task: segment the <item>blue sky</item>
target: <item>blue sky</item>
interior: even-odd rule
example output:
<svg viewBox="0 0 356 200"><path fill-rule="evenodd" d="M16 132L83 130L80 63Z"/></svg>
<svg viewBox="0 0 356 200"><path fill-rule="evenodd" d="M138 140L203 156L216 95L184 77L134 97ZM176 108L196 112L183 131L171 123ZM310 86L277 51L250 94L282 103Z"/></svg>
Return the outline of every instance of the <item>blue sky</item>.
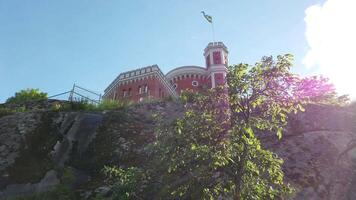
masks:
<svg viewBox="0 0 356 200"><path fill-rule="evenodd" d="M26 88L37 88L51 95L69 90L74 83L101 93L109 83L121 72L140 67L156 64L160 66L164 73L175 67L186 65L204 65L203 50L212 39L210 26L201 15L202 10L213 16L216 40L224 42L230 51L229 58L230 64L236 64L241 62L253 64L265 55L275 55L287 53L295 54L295 72L303 74L311 74L314 69L308 69L301 63L308 50L308 45L305 35L305 10L312 5L325 3L323 0L296 0L292 1L278 0L263 1L259 0L196 0L192 1L184 0L124 0L74 0L41 1L31 0L0 0L0 102L4 101L18 90Z"/></svg>

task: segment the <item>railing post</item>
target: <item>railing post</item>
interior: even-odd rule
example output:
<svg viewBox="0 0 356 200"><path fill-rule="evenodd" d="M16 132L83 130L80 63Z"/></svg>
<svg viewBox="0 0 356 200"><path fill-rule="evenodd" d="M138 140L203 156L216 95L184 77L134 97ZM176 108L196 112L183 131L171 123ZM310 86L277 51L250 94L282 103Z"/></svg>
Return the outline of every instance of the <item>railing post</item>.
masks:
<svg viewBox="0 0 356 200"><path fill-rule="evenodd" d="M71 102L73 102L73 97L75 86L75 85L74 83L72 89L70 93L69 100Z"/></svg>

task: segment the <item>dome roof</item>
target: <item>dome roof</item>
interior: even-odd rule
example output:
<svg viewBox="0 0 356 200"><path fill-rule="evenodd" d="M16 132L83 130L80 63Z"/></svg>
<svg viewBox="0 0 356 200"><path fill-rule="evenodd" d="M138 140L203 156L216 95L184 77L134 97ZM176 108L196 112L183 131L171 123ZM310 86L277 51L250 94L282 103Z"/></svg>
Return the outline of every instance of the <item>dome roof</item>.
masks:
<svg viewBox="0 0 356 200"><path fill-rule="evenodd" d="M166 74L166 78L169 79L171 79L177 76L183 75L186 74L194 74L205 75L206 73L206 69L204 67L196 66L180 66L182 67L178 67L170 71Z"/></svg>

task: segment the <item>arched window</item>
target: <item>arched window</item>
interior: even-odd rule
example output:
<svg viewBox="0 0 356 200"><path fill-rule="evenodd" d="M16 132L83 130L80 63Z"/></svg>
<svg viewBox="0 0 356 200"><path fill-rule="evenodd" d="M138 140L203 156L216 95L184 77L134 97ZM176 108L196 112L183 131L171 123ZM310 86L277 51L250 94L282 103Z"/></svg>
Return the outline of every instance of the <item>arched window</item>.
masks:
<svg viewBox="0 0 356 200"><path fill-rule="evenodd" d="M141 94L142 94L142 87L140 86L138 86L138 93Z"/></svg>
<svg viewBox="0 0 356 200"><path fill-rule="evenodd" d="M123 97L126 97L127 96L127 92L125 88L123 91Z"/></svg>
<svg viewBox="0 0 356 200"><path fill-rule="evenodd" d="M144 93L147 93L148 91L148 87L147 83L144 87Z"/></svg>

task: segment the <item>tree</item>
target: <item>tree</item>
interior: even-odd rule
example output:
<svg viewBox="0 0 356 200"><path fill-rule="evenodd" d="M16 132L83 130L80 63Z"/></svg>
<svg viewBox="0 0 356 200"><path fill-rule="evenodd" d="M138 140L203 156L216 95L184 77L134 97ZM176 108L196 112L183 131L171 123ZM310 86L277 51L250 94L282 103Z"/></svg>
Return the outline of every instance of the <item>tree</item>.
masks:
<svg viewBox="0 0 356 200"><path fill-rule="evenodd" d="M334 85L329 82L329 79L322 76L312 76L310 77L298 78L296 82L296 86L294 90L294 96L299 99L303 99L304 102L320 103L324 104L341 105L345 105L349 102L349 98L348 95L346 95L338 96L335 90Z"/></svg>
<svg viewBox="0 0 356 200"><path fill-rule="evenodd" d="M25 102L30 101L44 100L47 99L47 93L44 93L42 92L38 89L26 89L18 92L16 92L14 96L7 99L6 102L7 103L21 103Z"/></svg>
<svg viewBox="0 0 356 200"><path fill-rule="evenodd" d="M291 191L290 187L283 182L283 173L281 169L282 159L268 150L264 150L255 135L256 131L261 132L275 132L280 139L283 127L287 123L286 119L289 112L301 110L301 106L293 94L297 78L290 71L292 55L278 56L275 63L271 57L264 57L262 61L251 67L246 64L235 65L230 67L227 77L228 90L221 88L210 90L204 94L191 95L186 102L186 113L170 128L163 128L158 132L157 153L161 164L160 169L164 171L162 181L164 185L160 191L161 195L182 199L211 199L232 197L236 199L271 199L288 195Z"/></svg>
<svg viewBox="0 0 356 200"><path fill-rule="evenodd" d="M271 57L265 57L253 66L242 64L230 66L227 76L227 88L222 87L208 90L202 94L183 93L181 98L185 108L184 114L171 125L162 124L156 130L156 141L153 145L152 152L153 157L144 170L149 178L149 189L152 195L152 199L232 199L282 199L291 194L292 188L284 182L281 167L283 160L273 153L262 148L256 133L261 134L275 133L281 139L283 127L287 124L288 113L301 111L304 103L323 98L323 94L332 94L332 88L327 86L327 81L319 81L315 78L313 83L327 89L321 91L318 88L312 93L309 87L300 87L305 80L298 77L290 72L293 57L289 54L277 57L276 61ZM142 197L146 196L142 193Z"/></svg>
<svg viewBox="0 0 356 200"><path fill-rule="evenodd" d="M236 155L231 158L234 162L230 162L226 167L234 181L234 199L272 199L279 196L280 197L291 191L290 188L283 184L283 174L280 167L283 161L270 152L261 148L259 140L255 136L255 132L274 132L281 139L283 127L287 124L287 114L293 111L296 112L302 109L301 105L302 101L294 95L297 81L297 77L289 72L292 65L292 56L287 54L283 56L278 56L275 63L271 57L264 57L261 62L257 63L251 68L245 64L236 65L230 67L227 79L229 89L232 129L230 136L233 149L240 149L233 154Z"/></svg>

